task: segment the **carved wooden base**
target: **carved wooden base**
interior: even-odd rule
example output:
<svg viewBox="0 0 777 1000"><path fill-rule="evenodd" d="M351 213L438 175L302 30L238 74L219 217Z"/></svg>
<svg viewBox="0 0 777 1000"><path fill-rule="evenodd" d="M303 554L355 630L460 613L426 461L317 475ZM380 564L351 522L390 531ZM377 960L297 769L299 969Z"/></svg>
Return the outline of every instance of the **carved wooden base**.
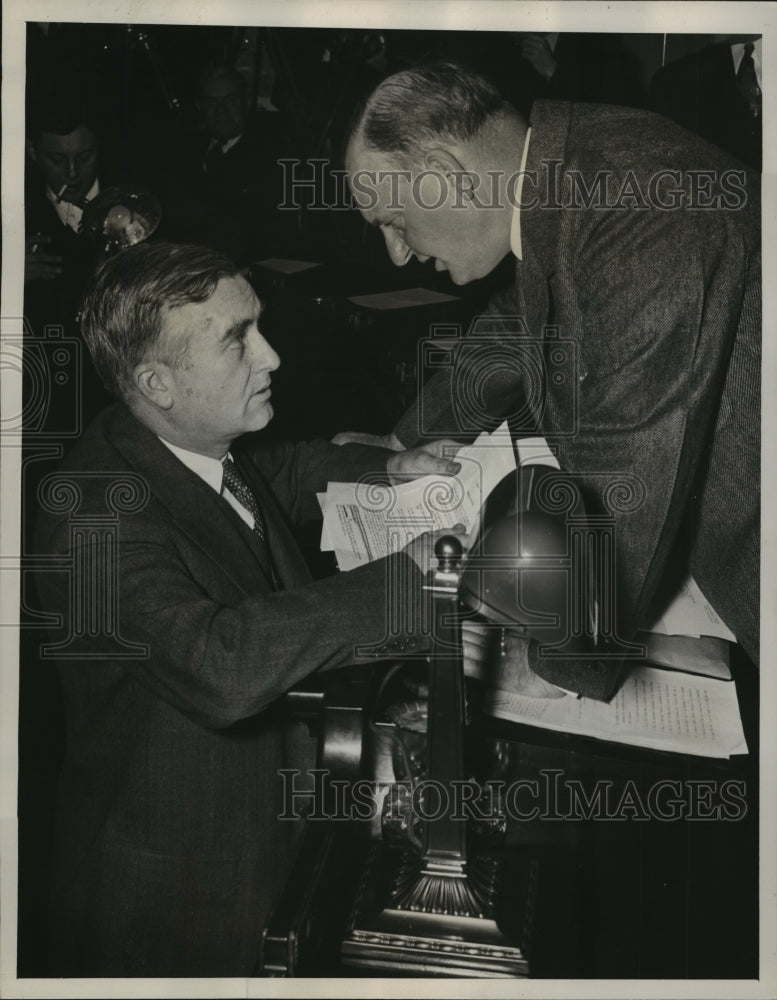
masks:
<svg viewBox="0 0 777 1000"><path fill-rule="evenodd" d="M496 898L504 858L481 854L469 863L467 877L436 876L419 870L420 860L410 852L377 844L367 859L341 952L342 962L349 966L411 976L441 975L480 978L528 977L528 944L532 925L537 876L537 861L527 857L510 859L510 898L505 910L507 921L501 920ZM408 895L408 883L414 878L415 891Z"/></svg>

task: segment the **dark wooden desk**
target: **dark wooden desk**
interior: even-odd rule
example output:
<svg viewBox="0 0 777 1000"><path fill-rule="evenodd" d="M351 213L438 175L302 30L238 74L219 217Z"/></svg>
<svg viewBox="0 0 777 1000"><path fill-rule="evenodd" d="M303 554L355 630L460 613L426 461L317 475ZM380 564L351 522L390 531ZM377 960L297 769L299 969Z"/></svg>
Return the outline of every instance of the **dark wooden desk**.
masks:
<svg viewBox="0 0 777 1000"><path fill-rule="evenodd" d="M530 959L532 978L756 978L758 974L758 783L757 672L736 654L732 665L750 754L723 760L664 753L537 729L483 716L477 712L477 690L470 691L471 724L468 730L468 756L472 774L481 782L499 780L507 787L522 782L514 805L508 810L498 845L506 859L501 916L508 925L516 902L511 897L511 859L518 863L528 852L540 862ZM297 887L287 894L287 916L315 880L315 896L309 900L319 937L306 950L298 975L335 976L370 975L366 970L347 969L336 956L362 865L373 844L367 824L341 823L316 824L308 856L297 871Z"/></svg>

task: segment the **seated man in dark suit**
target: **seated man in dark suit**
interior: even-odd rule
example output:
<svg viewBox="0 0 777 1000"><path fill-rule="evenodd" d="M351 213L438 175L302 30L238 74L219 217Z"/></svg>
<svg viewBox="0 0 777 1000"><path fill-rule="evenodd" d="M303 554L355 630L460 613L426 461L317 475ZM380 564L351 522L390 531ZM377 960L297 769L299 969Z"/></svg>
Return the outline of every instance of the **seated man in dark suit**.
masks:
<svg viewBox="0 0 777 1000"><path fill-rule="evenodd" d="M273 418L269 384L280 359L260 333L260 303L231 261L206 248L147 242L108 259L97 271L84 302L83 331L100 374L120 400L97 417L43 494L39 551L62 558L71 571L40 574L45 607L61 616L59 655L66 714L67 748L61 780L52 897L53 975L246 976L253 972L267 910L286 874L298 829L277 819L283 807L281 768L308 768L312 741L285 718L282 694L315 670L423 651L429 639L420 633L418 598L432 538L424 534L405 549L361 568L313 583L292 533L292 524L316 515L316 494L330 479L353 480L368 471L409 477L429 471L457 471L438 447L399 454L367 447L316 442L264 445L256 434Z"/></svg>
<svg viewBox="0 0 777 1000"><path fill-rule="evenodd" d="M527 122L487 80L455 64L434 64L400 72L382 82L355 114L345 162L363 217L382 230L391 259L400 266L415 255L462 285L487 275L511 252L516 258L514 285L496 302L483 334L449 345L449 357L387 441L396 448L439 434L465 439L506 416L518 436L545 435L565 473L576 478L589 514L607 519L613 526L610 605L598 609L600 629L628 642L645 621L662 589L690 569L701 589L756 664L759 656L761 255L759 179L719 149L657 115L625 108L537 100ZM545 679L599 697L609 697L618 675L572 678L566 666L550 657L533 665Z"/></svg>

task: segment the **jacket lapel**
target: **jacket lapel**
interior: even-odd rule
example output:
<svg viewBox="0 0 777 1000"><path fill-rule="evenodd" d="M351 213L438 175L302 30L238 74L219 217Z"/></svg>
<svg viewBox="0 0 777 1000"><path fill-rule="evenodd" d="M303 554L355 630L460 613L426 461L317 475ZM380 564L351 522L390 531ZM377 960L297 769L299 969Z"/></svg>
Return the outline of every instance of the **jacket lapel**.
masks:
<svg viewBox="0 0 777 1000"><path fill-rule="evenodd" d="M123 406L118 406L113 412L107 426L107 434L113 445L137 473L145 478L155 499L168 510L177 527L239 588L248 594L256 592L258 583L263 589L273 589L271 571L266 559L262 559L251 532L230 505L199 477L180 462L151 431L146 428Z"/></svg>

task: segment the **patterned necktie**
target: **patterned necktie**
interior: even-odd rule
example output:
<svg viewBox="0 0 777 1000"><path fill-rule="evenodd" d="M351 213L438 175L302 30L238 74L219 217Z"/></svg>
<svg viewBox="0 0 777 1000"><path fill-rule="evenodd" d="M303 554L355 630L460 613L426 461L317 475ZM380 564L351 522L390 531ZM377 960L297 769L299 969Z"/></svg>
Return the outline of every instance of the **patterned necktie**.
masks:
<svg viewBox="0 0 777 1000"><path fill-rule="evenodd" d="M758 84L753 57L754 45L750 42L745 44L743 56L736 75L736 86L749 105L753 117L760 117L761 112L762 96L761 90Z"/></svg>
<svg viewBox="0 0 777 1000"><path fill-rule="evenodd" d="M263 516L255 497L253 493L231 458L227 456L223 460L222 464L224 469L223 484L242 505L250 512L254 519L253 531L262 542L266 544L266 536Z"/></svg>

